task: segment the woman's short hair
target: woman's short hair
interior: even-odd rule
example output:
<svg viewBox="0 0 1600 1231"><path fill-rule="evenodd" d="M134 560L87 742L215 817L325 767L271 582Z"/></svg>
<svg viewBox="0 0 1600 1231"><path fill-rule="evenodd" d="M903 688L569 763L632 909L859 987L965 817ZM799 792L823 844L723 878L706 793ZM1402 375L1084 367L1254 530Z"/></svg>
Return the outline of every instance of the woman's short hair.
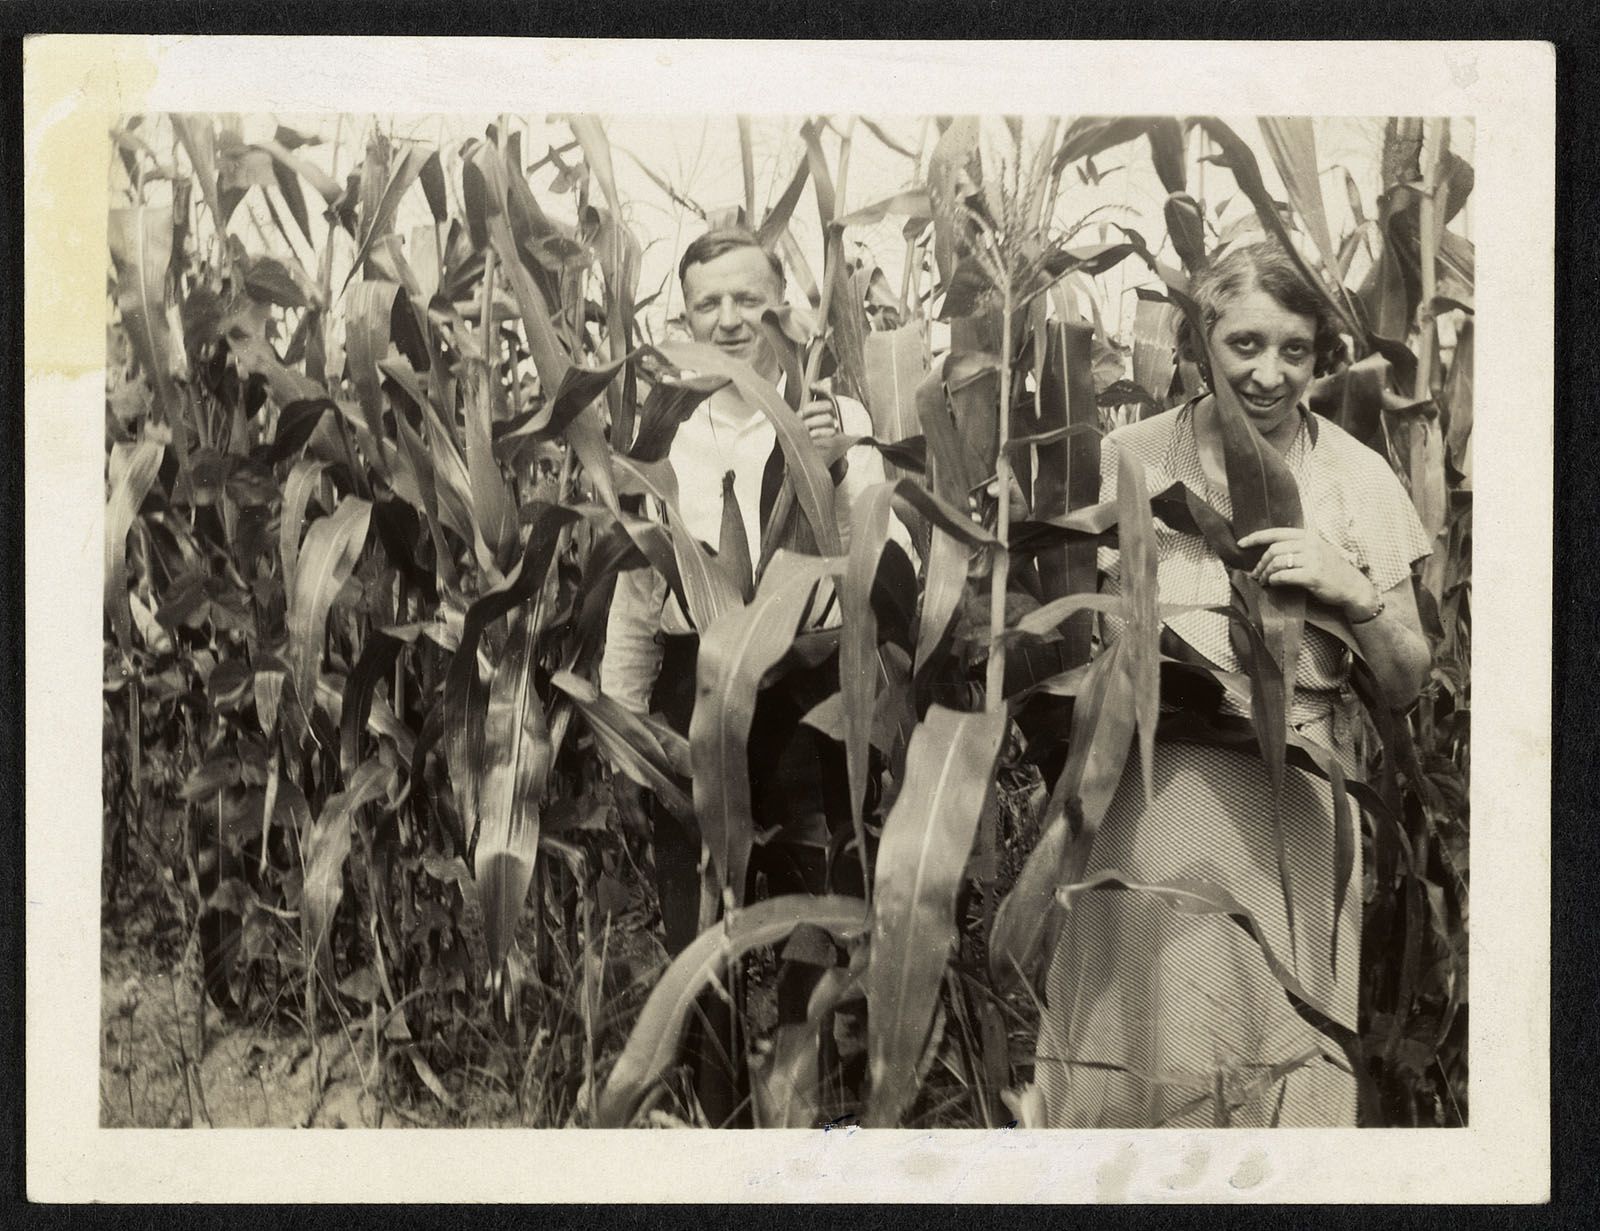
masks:
<svg viewBox="0 0 1600 1231"><path fill-rule="evenodd" d="M1335 370L1348 361L1348 350L1339 331L1340 322L1323 297L1310 285L1278 240L1265 239L1231 248L1198 276L1189 291L1199 308L1206 332L1210 332L1229 303L1254 289L1262 290L1287 310L1314 320L1314 371L1319 376ZM1205 351L1194 337L1187 316L1180 316L1176 329L1178 357L1205 367Z"/></svg>
<svg viewBox="0 0 1600 1231"><path fill-rule="evenodd" d="M756 234L743 227L730 226L711 229L693 240L683 252L678 270L681 285L692 266L707 263L731 251L743 248L753 248L763 253L777 280L780 291L786 286L782 263L776 254L764 247Z"/></svg>

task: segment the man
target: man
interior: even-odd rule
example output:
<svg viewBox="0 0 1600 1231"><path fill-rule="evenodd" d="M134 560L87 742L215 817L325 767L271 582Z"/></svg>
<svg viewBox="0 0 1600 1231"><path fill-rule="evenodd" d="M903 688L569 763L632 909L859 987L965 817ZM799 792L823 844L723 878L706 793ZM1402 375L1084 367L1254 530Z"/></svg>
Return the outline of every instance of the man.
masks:
<svg viewBox="0 0 1600 1231"><path fill-rule="evenodd" d="M838 689L837 655L814 667L797 666L760 693L748 743L753 817L758 833L777 830L779 837L752 852L751 875L765 880L767 893L821 892L827 882L828 849L839 850L851 827L847 777L841 746L800 722L807 711ZM729 385L706 400L679 427L667 457L677 477L679 513L689 533L721 553L725 528L742 527L749 559L756 561L775 494L776 431L766 416ZM694 707L697 635L661 576L648 568L619 574L600 669L601 691L634 710L658 713L685 735ZM762 325L762 314L785 304L783 266L749 231L715 228L689 244L678 267L692 337L750 365L758 374L779 385L782 367ZM649 800L625 774L612 779L625 825L651 834L667 951L675 956L694 938L698 929L700 834ZM722 1005L706 1002L703 1047L730 1053L719 1067L697 1059L696 1090L713 1125L739 1116L740 1061L735 1024ZM855 446L834 470L836 514L842 539L848 544L850 510L863 491L886 478L880 455L869 446ZM819 445L840 433L870 435L873 426L865 408L853 400L828 396L804 401L798 411ZM891 536L910 554L910 535L891 517ZM819 627L839 624L838 603L825 604ZM853 853L840 864L855 867Z"/></svg>
<svg viewBox="0 0 1600 1231"><path fill-rule="evenodd" d="M802 845L824 850L831 831L850 818L842 756L834 744L799 723L799 717L837 688L837 662L831 659L821 667L792 671L781 689L764 690L751 733L752 794L758 829L779 825ZM759 559L764 514L770 512L776 433L769 419L730 385L710 397L679 427L667 458L678 479L679 511L690 534L720 552L723 526L742 524L751 561ZM659 574L644 568L619 575L599 678L602 692L636 711L655 711L685 734L693 707L696 638L685 614ZM779 384L782 368L762 325L762 314L785 304L783 265L747 230L728 228L709 231L687 246L678 268L692 337L750 364L757 373ZM676 953L693 938L699 898L699 839L658 808L645 818L640 789L620 773L616 777L619 808L628 824L653 832L668 950ZM836 513L842 538L848 543L850 508L867 488L886 479L881 457L869 446L855 446L836 470ZM803 402L798 411L818 444L840 433L867 435L873 428L865 408L849 398L820 397ZM762 867L759 857L752 866L795 890L818 874L813 857L808 869ZM891 536L909 552L909 534L891 517ZM825 605L824 627L839 622L837 602Z"/></svg>

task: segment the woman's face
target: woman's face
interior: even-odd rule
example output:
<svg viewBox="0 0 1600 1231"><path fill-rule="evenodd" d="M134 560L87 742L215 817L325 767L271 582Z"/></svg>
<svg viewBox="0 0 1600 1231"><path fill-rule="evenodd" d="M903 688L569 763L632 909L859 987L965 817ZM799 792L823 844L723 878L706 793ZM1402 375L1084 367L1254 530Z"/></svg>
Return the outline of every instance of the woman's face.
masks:
<svg viewBox="0 0 1600 1231"><path fill-rule="evenodd" d="M1266 435L1292 419L1301 397L1313 376L1315 357L1315 320L1292 311L1256 286L1228 301L1209 335L1214 359L1220 375L1238 395L1245 411L1259 431Z"/></svg>

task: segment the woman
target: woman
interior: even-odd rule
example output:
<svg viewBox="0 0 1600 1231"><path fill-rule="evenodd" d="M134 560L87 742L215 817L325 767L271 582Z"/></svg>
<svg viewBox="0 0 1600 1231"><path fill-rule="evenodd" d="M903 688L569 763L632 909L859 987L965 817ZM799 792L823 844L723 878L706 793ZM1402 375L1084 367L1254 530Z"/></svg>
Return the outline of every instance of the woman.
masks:
<svg viewBox="0 0 1600 1231"><path fill-rule="evenodd" d="M1076 895L1050 969L1036 1072L1051 1126L1080 1127L1179 1125L1354 1125L1355 1080L1337 1049L1293 1011L1250 936L1225 917L1184 915L1149 894L1096 892ZM1208 334L1214 380L1227 380L1259 434L1282 455L1298 482L1306 526L1267 529L1241 539L1242 547L1266 546L1253 574L1268 587L1300 590L1344 613L1388 703L1398 709L1412 702L1428 674L1429 653L1415 607L1410 569L1431 547L1406 494L1383 458L1301 404L1307 385L1343 351L1334 323L1278 244L1263 242L1229 251L1192 288ZM1219 884L1254 913L1270 946L1288 964L1291 950L1265 767L1260 759L1207 744L1161 740L1155 749L1154 800L1147 808L1140 774L1131 761L1096 838L1089 870L1116 869L1141 883L1182 878ZM1283 823L1295 917L1298 977L1312 995L1346 1025L1356 1022L1361 911L1360 833L1351 836L1358 860L1338 923L1337 965L1333 960L1335 853L1332 793L1327 782L1290 766L1283 801ZM1102 499L1113 498L1122 451L1142 462L1152 493L1179 480L1231 519L1216 399L1209 393L1183 407L1111 433L1102 444ZM1290 722L1299 734L1333 751L1348 775L1362 777L1348 659L1336 638L1306 626ZM1228 606L1230 572L1200 537L1156 525L1162 602ZM1230 671L1241 671L1225 615L1193 610L1167 620L1185 650ZM1118 553L1103 549L1100 564L1106 590L1119 589ZM1201 348L1180 328L1179 352L1194 360Z"/></svg>

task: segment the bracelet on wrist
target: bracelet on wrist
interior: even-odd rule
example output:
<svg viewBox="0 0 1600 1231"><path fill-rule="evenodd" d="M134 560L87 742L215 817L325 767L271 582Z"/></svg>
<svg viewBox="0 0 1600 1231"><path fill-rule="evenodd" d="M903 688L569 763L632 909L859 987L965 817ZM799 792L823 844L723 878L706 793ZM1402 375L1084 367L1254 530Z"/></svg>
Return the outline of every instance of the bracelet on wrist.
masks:
<svg viewBox="0 0 1600 1231"><path fill-rule="evenodd" d="M1352 626L1370 623L1382 615L1386 608L1386 601L1381 592L1376 594L1375 602L1364 614L1356 615L1350 613L1349 608L1346 608L1346 616L1348 621Z"/></svg>

